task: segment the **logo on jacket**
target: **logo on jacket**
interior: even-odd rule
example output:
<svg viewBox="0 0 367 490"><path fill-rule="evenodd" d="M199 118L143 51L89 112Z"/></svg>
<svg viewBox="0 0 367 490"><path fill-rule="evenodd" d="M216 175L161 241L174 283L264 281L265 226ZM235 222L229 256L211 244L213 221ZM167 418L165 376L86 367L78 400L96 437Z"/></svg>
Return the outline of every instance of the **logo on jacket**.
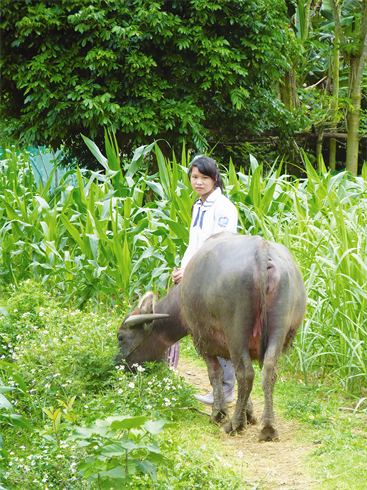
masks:
<svg viewBox="0 0 367 490"><path fill-rule="evenodd" d="M218 224L220 227L226 227L228 225L229 219L229 218L225 216L221 216L219 219Z"/></svg>

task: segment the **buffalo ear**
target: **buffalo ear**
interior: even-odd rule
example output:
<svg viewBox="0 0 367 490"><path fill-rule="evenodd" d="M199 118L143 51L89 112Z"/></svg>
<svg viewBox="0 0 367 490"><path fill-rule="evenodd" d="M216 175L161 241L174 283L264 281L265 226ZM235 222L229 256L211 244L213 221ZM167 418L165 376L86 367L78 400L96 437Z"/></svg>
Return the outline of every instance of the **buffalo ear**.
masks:
<svg viewBox="0 0 367 490"><path fill-rule="evenodd" d="M151 291L149 291L143 296L139 302L139 306L140 314L153 314L154 312L155 300L156 302L155 294Z"/></svg>

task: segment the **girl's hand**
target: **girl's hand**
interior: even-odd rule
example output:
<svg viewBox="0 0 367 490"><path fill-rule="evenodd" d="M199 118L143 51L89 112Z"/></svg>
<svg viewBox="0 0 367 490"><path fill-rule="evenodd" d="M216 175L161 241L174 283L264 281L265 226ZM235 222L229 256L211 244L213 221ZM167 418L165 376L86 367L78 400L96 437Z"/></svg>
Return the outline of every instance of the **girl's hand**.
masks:
<svg viewBox="0 0 367 490"><path fill-rule="evenodd" d="M173 271L171 276L174 283L177 284L180 282L181 282L183 276L184 270L184 268L178 268L174 267Z"/></svg>

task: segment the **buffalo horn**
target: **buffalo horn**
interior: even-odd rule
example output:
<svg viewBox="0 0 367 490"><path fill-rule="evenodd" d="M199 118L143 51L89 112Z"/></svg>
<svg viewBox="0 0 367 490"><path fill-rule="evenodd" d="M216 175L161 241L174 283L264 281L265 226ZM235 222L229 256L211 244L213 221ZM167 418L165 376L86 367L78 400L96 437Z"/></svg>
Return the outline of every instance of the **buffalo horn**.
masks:
<svg viewBox="0 0 367 490"><path fill-rule="evenodd" d="M136 315L132 315L125 320L124 325L127 327L132 327L139 324L169 317L169 315L167 314L140 314Z"/></svg>

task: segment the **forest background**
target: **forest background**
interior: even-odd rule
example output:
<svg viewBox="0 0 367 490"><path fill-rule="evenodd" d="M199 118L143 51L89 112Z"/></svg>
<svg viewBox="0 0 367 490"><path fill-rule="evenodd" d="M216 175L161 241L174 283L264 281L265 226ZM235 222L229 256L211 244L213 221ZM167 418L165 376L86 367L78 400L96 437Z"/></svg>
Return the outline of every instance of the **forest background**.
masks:
<svg viewBox="0 0 367 490"><path fill-rule="evenodd" d="M248 154L270 163L278 155L284 156L292 174L300 176L303 168L302 147L308 151L310 159L317 167L323 154L331 170L346 168L356 175L366 157L366 140L367 128L366 95L367 15L366 0L287 2L280 0L250 2L245 0L147 1L142 0L117 2L100 0L72 1L18 1L2 0L1 5L1 90L2 138L24 145L48 145L56 151L62 146L68 163L78 156L78 165L94 166L80 136L85 134L101 146L105 128L115 132L121 154L130 157L136 147L160 139L162 152L170 158L173 150L180 154L183 141L196 151L212 150L215 157L228 161L231 156L236 167L248 164Z"/></svg>

